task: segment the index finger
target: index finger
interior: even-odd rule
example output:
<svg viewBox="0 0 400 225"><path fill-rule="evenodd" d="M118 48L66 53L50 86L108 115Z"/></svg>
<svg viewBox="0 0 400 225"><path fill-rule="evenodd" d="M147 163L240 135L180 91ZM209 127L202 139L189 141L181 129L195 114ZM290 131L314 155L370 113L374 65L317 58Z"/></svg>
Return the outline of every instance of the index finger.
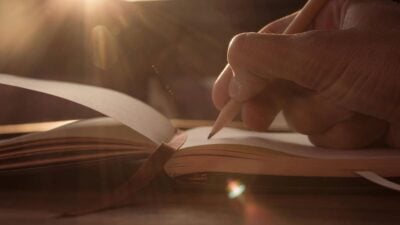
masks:
<svg viewBox="0 0 400 225"><path fill-rule="evenodd" d="M212 98L213 102L217 109L222 109L225 104L230 100L229 91L229 85L233 76L233 74L229 64L227 64L216 80L213 87L212 94ZM298 12L296 12L289 15L281 18L270 23L262 28L258 33L282 33L296 16Z"/></svg>

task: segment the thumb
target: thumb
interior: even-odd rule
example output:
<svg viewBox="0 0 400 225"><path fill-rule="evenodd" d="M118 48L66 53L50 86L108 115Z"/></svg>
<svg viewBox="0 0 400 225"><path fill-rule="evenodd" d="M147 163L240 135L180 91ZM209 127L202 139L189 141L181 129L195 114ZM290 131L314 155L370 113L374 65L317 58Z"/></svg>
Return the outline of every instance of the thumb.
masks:
<svg viewBox="0 0 400 225"><path fill-rule="evenodd" d="M239 88L232 87L231 97L237 100L242 101L247 99L255 95L254 90L259 89L251 87L260 87L260 80L271 79L282 79L293 82L303 87L313 90L319 91L331 85L346 68L351 54L347 53L350 45L353 47L349 41L353 39L351 34L347 31L339 31L312 31L299 34L289 35L269 34L247 33L240 34L234 37L231 42L228 51L228 61L234 73L235 81L230 85L236 85L241 87Z"/></svg>

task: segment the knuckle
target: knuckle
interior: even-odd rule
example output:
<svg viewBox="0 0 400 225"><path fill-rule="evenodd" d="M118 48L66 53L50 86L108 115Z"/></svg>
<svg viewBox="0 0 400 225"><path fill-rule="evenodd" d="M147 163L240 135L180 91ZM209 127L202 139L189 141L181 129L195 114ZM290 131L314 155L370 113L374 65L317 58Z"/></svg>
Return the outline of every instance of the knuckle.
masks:
<svg viewBox="0 0 400 225"><path fill-rule="evenodd" d="M236 64L236 63L241 61L241 57L242 53L248 49L248 34L246 33L241 33L243 34L239 34L232 38L232 40L231 40L228 48L227 59L230 65L231 64Z"/></svg>

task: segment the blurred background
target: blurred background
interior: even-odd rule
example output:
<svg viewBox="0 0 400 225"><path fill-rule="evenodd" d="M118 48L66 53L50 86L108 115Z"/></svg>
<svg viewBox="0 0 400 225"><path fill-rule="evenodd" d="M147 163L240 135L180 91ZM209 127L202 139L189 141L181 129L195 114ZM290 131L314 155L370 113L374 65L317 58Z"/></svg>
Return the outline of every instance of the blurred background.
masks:
<svg viewBox="0 0 400 225"><path fill-rule="evenodd" d="M121 91L146 102L170 118L199 119L214 119L217 114L211 102L211 90L213 82L226 63L226 50L230 40L235 34L248 31L257 31L267 23L297 10L304 4L305 0L171 0L165 1L79 0L0 0L0 73L4 73L29 77L77 82L105 87ZM98 116L94 112L56 98L4 86L0 86L0 124L83 118Z"/></svg>

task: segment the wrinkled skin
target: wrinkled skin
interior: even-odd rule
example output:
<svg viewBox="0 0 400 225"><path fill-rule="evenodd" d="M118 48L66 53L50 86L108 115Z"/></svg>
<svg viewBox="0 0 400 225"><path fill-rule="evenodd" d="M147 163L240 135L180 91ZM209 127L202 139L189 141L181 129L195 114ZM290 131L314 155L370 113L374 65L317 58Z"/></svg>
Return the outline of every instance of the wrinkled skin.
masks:
<svg viewBox="0 0 400 225"><path fill-rule="evenodd" d="M308 135L311 141L318 146L337 148L364 148L373 145L385 145L400 147L400 4L387 0L330 0L323 8L307 31L299 34L281 35L296 13L273 22L264 27L259 33L245 33L235 36L230 43L227 56L228 64L215 82L212 95L215 106L220 110L231 98L242 102L242 119L249 128L259 131L265 131L278 112L282 110L288 123L298 132Z"/></svg>

